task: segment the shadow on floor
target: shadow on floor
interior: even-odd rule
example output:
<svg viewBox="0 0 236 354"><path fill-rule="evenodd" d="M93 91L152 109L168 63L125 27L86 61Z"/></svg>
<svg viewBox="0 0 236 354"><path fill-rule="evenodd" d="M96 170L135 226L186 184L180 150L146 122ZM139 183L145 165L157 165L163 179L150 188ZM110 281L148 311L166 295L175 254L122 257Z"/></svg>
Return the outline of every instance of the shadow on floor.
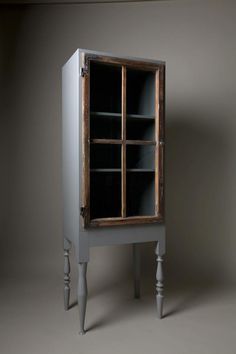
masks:
<svg viewBox="0 0 236 354"><path fill-rule="evenodd" d="M218 293L217 292L224 289L223 284L221 287L215 282L204 282L196 281L194 284L186 282L179 285L169 282L169 283L166 289L166 294L164 316L165 318L173 316L205 305L213 295Z"/></svg>
<svg viewBox="0 0 236 354"><path fill-rule="evenodd" d="M143 288L140 299L134 299L132 296L132 280L131 278L128 284L118 284L109 290L110 294L109 296L114 296L114 303L106 309L101 317L87 326L87 330L94 330L108 325L111 323L122 321L137 316L142 315L142 313L148 313L152 314L156 311L155 294L151 289L153 288L152 284L148 281ZM168 279L166 286L163 319L170 319L174 316L184 313L205 305L209 302L212 297L216 296L220 290L224 290L224 286L219 288L219 284L208 282L195 281L194 284L189 281L184 281L178 284L174 281ZM70 307L71 309L77 305L77 301L73 301ZM97 296L102 296L99 291ZM117 291L118 287L123 288ZM127 292L131 295L127 297ZM105 290L104 295L107 296Z"/></svg>

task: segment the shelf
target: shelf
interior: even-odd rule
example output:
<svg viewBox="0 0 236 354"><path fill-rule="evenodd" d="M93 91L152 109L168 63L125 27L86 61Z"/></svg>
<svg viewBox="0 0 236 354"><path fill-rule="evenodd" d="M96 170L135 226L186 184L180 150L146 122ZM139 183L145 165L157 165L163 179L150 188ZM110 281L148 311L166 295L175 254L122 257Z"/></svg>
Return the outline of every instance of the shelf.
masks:
<svg viewBox="0 0 236 354"><path fill-rule="evenodd" d="M102 172L107 173L108 171L108 173L112 172L110 173L117 172L121 172L121 169L111 168L93 168L95 169L90 169L90 172ZM148 169L146 168L142 169L135 168L131 169L126 169L127 172L137 172L144 173L149 172L153 173L156 171L153 169Z"/></svg>
<svg viewBox="0 0 236 354"><path fill-rule="evenodd" d="M147 140L126 140L126 144L129 145L155 145L156 143L155 141Z"/></svg>
<svg viewBox="0 0 236 354"><path fill-rule="evenodd" d="M122 140L118 139L91 139L90 142L92 144L122 144ZM147 140L126 140L126 144L129 145L156 145L156 143L155 141Z"/></svg>
<svg viewBox="0 0 236 354"><path fill-rule="evenodd" d="M109 118L117 117L121 117L121 113L104 112L90 112L91 117L92 116L105 117L111 117Z"/></svg>
<svg viewBox="0 0 236 354"><path fill-rule="evenodd" d="M146 120L155 120L155 116L151 115L135 114L127 114L127 118L130 119Z"/></svg>
<svg viewBox="0 0 236 354"><path fill-rule="evenodd" d="M106 172L104 173L108 172L112 172L110 173L115 172L121 172L121 169L111 168L97 168L93 169L90 169L90 172Z"/></svg>
<svg viewBox="0 0 236 354"><path fill-rule="evenodd" d="M121 117L121 113L103 112L90 112L90 115L93 116L102 117L119 118ZM150 120L154 120L155 118L155 116L153 115L135 114L128 114L126 115L127 119Z"/></svg>
<svg viewBox="0 0 236 354"><path fill-rule="evenodd" d="M121 144L122 142L121 140L115 139L91 139L90 142L92 144Z"/></svg>
<svg viewBox="0 0 236 354"><path fill-rule="evenodd" d="M121 113L95 111L90 112L90 134L91 140L98 140L95 142L99 143L98 139L107 139L112 140L121 139L122 134L121 131L122 126L121 121L122 116ZM128 141L135 140L152 141L155 137L155 118L153 115L133 114L126 114L126 137Z"/></svg>

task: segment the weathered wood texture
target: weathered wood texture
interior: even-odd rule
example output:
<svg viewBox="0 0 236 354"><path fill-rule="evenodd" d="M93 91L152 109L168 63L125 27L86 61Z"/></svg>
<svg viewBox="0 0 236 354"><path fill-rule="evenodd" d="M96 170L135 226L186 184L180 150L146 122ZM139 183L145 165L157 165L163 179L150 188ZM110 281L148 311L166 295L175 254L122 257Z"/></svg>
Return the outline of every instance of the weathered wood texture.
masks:
<svg viewBox="0 0 236 354"><path fill-rule="evenodd" d="M87 54L86 56L88 61L89 61L93 60L98 62L121 66L124 65L124 66L133 68L141 70L151 71L155 72L158 68L160 66L165 64L158 64L150 62L148 62L140 60L136 60L120 58L117 57L103 56L92 54Z"/></svg>
<svg viewBox="0 0 236 354"><path fill-rule="evenodd" d="M83 191L84 227L95 226L102 226L123 225L139 223L143 223L164 222L164 83L165 69L164 64L158 64L142 61L136 61L106 56L95 55L86 53L84 56L84 62L85 74L82 79L83 81L83 101L82 105L83 125ZM89 98L89 90L90 75L89 70L91 62L98 62L110 65L115 65L120 66L122 70L121 91L121 139L90 139L89 126L90 117ZM90 220L90 144L116 144L121 145L121 217L98 218ZM126 145L151 145L155 146L155 215L127 217L127 211L126 200L127 192L126 175L127 171L126 160ZM127 93L127 68L138 69L138 70L151 71L155 74L155 140L126 140L126 127L127 113L126 109Z"/></svg>
<svg viewBox="0 0 236 354"><path fill-rule="evenodd" d="M159 72L159 192L159 206L158 211L161 216L162 214L162 218L164 221L164 212L165 208L164 203L165 203L164 196L165 181L164 176L164 160L165 156L164 152L165 144L165 67L164 65L160 67Z"/></svg>
<svg viewBox="0 0 236 354"><path fill-rule="evenodd" d="M105 226L120 225L137 224L154 223L159 222L163 222L162 217L163 216L131 216L133 217L129 217L121 218L123 217L109 218L103 218L95 219L91 220L91 226Z"/></svg>
<svg viewBox="0 0 236 354"><path fill-rule="evenodd" d="M157 215L159 211L160 195L159 180L160 176L159 169L159 151L160 147L158 143L159 139L159 123L160 119L159 110L159 87L160 83L159 76L159 70L157 70L155 74L155 140L156 144L155 149L155 214Z"/></svg>
<svg viewBox="0 0 236 354"><path fill-rule="evenodd" d="M122 145L122 143L126 143L126 145L156 145L156 141L138 140L126 140L123 138L122 140L118 139L91 139L90 142L92 144L115 144Z"/></svg>
<svg viewBox="0 0 236 354"><path fill-rule="evenodd" d="M90 119L89 114L89 102L90 98L89 81L89 75L84 75L82 83L82 123L82 162L83 166L82 181L83 185L82 194L82 208L84 208L84 215L82 215L83 219L84 227L88 227L90 222L90 175L89 171L90 161L90 151L89 138L90 134L89 123ZM83 63L84 67L88 70L89 63L87 62L85 54L83 57Z"/></svg>

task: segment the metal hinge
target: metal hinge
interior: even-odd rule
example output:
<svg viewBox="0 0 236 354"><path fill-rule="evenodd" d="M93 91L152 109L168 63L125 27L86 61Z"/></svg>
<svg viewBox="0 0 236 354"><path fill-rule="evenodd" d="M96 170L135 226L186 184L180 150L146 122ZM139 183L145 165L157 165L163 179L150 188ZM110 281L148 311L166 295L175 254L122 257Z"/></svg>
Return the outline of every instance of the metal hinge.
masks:
<svg viewBox="0 0 236 354"><path fill-rule="evenodd" d="M80 210L80 214L84 219L85 215L86 209L85 207L81 207Z"/></svg>
<svg viewBox="0 0 236 354"><path fill-rule="evenodd" d="M165 144L164 140L160 140L159 143L160 146L164 146Z"/></svg>
<svg viewBox="0 0 236 354"><path fill-rule="evenodd" d="M80 76L83 77L88 74L88 69L85 67L81 67L80 70Z"/></svg>

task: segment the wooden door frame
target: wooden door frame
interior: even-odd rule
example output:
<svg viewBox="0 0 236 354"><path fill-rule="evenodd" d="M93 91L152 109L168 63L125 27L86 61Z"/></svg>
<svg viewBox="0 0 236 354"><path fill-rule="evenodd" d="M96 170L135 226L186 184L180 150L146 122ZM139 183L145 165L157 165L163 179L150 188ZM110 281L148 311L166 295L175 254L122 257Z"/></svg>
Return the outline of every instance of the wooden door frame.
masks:
<svg viewBox="0 0 236 354"><path fill-rule="evenodd" d="M93 226L106 226L163 222L164 220L164 162L165 116L165 64L159 64L136 60L97 55L89 53L84 53L82 60L83 69L82 84L82 203L81 214L83 218L83 226L86 228ZM121 159L121 178L122 182L121 195L121 217L110 217L106 218L90 219L90 62L94 61L106 64L117 65L121 67L122 73L122 112L121 116L122 120ZM138 216L126 217L126 102L126 70L128 68L155 72L155 166L155 215L151 216Z"/></svg>

